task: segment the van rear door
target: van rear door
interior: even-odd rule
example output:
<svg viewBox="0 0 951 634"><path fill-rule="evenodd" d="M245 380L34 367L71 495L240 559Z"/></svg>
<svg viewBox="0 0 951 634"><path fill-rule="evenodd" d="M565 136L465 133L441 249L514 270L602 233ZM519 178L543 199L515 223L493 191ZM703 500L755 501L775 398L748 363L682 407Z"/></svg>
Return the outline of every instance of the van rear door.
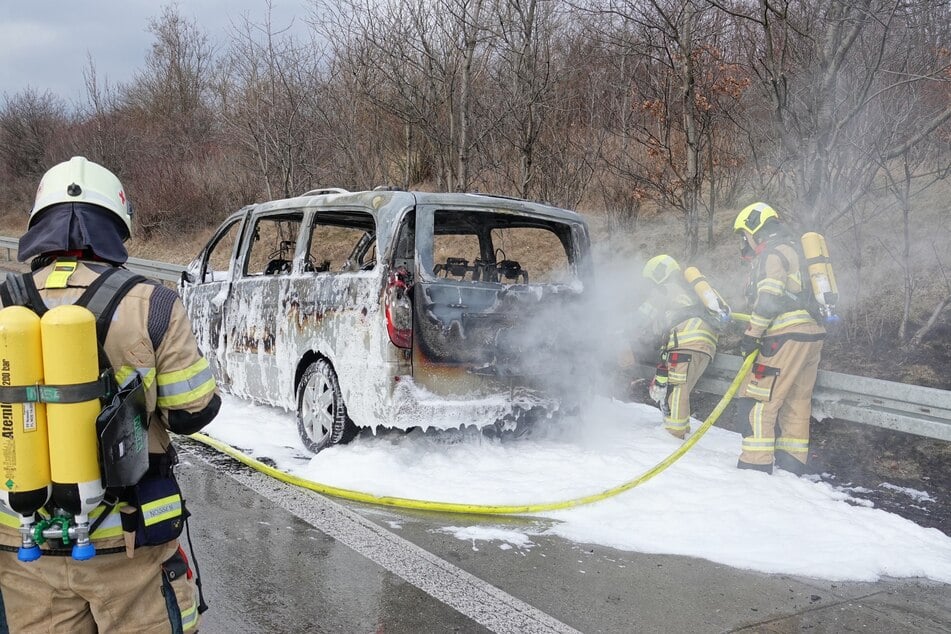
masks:
<svg viewBox="0 0 951 634"><path fill-rule="evenodd" d="M413 294L413 376L417 383L438 394L463 396L484 391L523 385L529 387L553 387L553 383L570 354L565 345L566 316L580 300L587 269L588 237L586 225L574 214L563 212L564 217L543 213L548 208L500 199L490 206L418 205L416 219L416 257Z"/></svg>

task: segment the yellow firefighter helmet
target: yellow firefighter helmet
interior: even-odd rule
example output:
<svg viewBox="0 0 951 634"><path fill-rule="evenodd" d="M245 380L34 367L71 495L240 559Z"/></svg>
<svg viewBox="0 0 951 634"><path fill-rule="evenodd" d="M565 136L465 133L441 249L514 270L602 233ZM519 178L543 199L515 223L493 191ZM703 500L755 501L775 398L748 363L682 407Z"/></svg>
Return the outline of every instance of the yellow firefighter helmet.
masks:
<svg viewBox="0 0 951 634"><path fill-rule="evenodd" d="M677 261L669 255L662 254L652 258L646 263L642 273L643 277L650 280L659 285L667 281L673 273L681 270Z"/></svg>
<svg viewBox="0 0 951 634"><path fill-rule="evenodd" d="M734 232L745 231L754 236L764 225L769 219L773 218L778 220L779 216L775 210L767 204L762 202L757 202L746 207L740 212L736 218L734 225Z"/></svg>

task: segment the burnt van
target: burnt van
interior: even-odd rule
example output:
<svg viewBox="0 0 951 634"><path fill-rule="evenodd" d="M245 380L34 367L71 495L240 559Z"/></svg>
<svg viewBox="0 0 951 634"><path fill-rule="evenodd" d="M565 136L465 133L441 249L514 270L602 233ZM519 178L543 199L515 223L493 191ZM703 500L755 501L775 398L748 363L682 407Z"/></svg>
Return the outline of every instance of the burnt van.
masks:
<svg viewBox="0 0 951 634"><path fill-rule="evenodd" d="M510 428L528 414L546 416L564 407L565 381L571 382L570 320L589 283L589 231L582 217L575 212L517 199L478 194L322 189L298 197L251 205L230 215L182 275L180 290L201 347L223 389L231 394L295 411L303 445L315 452L351 437L356 428L457 428L464 426Z"/></svg>

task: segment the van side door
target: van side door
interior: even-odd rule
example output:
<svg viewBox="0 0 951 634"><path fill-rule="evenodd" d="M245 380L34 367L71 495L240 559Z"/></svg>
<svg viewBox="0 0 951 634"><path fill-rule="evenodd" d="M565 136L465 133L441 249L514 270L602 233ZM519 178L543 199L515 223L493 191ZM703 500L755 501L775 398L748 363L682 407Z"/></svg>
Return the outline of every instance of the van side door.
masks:
<svg viewBox="0 0 951 634"><path fill-rule="evenodd" d="M199 345L219 381L228 386L229 381L223 370L227 347L227 333L222 328L228 297L230 293L237 251L247 215L243 214L228 219L222 224L196 259L187 267L179 289Z"/></svg>
<svg viewBox="0 0 951 634"><path fill-rule="evenodd" d="M226 299L224 326L227 342L227 360L225 370L230 379L230 389L235 394L274 404L274 397L280 393L282 369L278 360L282 338L278 334L285 329L286 312L284 299L289 291L304 213L301 209L266 210L251 216L237 257L231 291Z"/></svg>

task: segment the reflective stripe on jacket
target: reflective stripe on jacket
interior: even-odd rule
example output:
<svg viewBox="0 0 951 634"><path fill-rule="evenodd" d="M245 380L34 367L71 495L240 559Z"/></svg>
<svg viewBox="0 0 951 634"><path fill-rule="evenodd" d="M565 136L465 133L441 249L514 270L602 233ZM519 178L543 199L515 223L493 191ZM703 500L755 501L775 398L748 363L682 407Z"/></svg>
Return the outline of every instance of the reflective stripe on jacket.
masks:
<svg viewBox="0 0 951 634"><path fill-rule="evenodd" d="M668 281L653 293L650 299L642 304L638 311L641 322L646 321L653 333L664 338L662 347L663 351L679 349L705 353L712 358L715 354L718 338L718 334L702 316L706 316L707 312L693 292L677 281Z"/></svg>

